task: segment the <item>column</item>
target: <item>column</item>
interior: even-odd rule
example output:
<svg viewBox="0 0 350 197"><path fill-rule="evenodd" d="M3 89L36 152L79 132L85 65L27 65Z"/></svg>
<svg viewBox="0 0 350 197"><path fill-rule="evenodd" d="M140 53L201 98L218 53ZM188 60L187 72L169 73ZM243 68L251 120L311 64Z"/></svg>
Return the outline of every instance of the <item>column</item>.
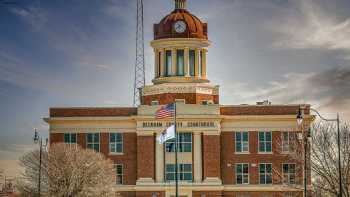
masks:
<svg viewBox="0 0 350 197"><path fill-rule="evenodd" d="M156 142L155 141L156 145L156 182L160 183L164 182L164 145Z"/></svg>
<svg viewBox="0 0 350 197"><path fill-rule="evenodd" d="M177 54L176 48L174 48L170 51L172 51L172 76L176 76L177 74L177 57L176 52Z"/></svg>
<svg viewBox="0 0 350 197"><path fill-rule="evenodd" d="M200 49L195 49L195 77L198 77L199 75L199 63L200 53Z"/></svg>
<svg viewBox="0 0 350 197"><path fill-rule="evenodd" d="M155 56L154 63L154 73L155 71L154 77L157 78L159 77L158 72L159 74L159 60L158 62L159 58L159 54L157 49L154 49L154 58Z"/></svg>
<svg viewBox="0 0 350 197"><path fill-rule="evenodd" d="M185 77L190 77L189 62L189 48L187 47L185 47L184 52L184 65L185 73Z"/></svg>
<svg viewBox="0 0 350 197"><path fill-rule="evenodd" d="M193 139L194 147L194 158L193 162L194 176L194 182L198 183L202 182L202 146L201 137L201 133L197 132L195 132L194 135L194 141Z"/></svg>
<svg viewBox="0 0 350 197"><path fill-rule="evenodd" d="M160 63L160 77L164 77L165 73L165 61L164 63L165 59L165 49L163 48L164 49L160 49L161 54Z"/></svg>
<svg viewBox="0 0 350 197"><path fill-rule="evenodd" d="M207 73L206 69L207 59L206 57L207 53L207 49L202 49L202 60L201 58L202 64L201 62L202 67L201 72L202 70L201 77L204 79L206 79L206 73Z"/></svg>

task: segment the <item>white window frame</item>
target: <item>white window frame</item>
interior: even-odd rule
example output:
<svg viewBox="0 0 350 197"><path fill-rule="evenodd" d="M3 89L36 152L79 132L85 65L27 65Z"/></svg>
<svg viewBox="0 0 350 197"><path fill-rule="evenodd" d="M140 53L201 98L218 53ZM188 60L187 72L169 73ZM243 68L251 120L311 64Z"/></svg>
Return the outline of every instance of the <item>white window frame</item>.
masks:
<svg viewBox="0 0 350 197"><path fill-rule="evenodd" d="M124 142L124 138L123 133L115 132L111 132L113 133L109 133L109 153L112 154L123 154L124 148L123 146ZM111 134L120 134L121 136L121 140L123 141L119 142L111 142ZM116 152L118 151L112 152L111 147L113 145L116 151L117 149L117 145L120 144L121 144L121 150L122 148L121 152Z"/></svg>
<svg viewBox="0 0 350 197"><path fill-rule="evenodd" d="M249 153L249 132L247 131L236 131L235 133L234 131L235 139L235 152L236 154L240 154ZM235 134L240 133L241 137L241 151L237 151L237 135ZM247 133L248 135L248 141L243 141L243 133ZM247 149L248 150L244 150L244 145L246 145Z"/></svg>
<svg viewBox="0 0 350 197"><path fill-rule="evenodd" d="M236 163L235 166L235 184L238 185L248 185L250 182L250 164L248 163ZM238 165L242 165L242 173L240 174L237 173L237 169ZM244 165L247 165L248 167L248 173L244 173ZM238 183L238 175L241 175L242 177L242 183ZM248 178L248 182L244 182L245 179L244 178L246 175Z"/></svg>
<svg viewBox="0 0 350 197"><path fill-rule="evenodd" d="M154 106L159 105L159 101L158 100L154 100L152 101L151 102L151 106Z"/></svg>
<svg viewBox="0 0 350 197"><path fill-rule="evenodd" d="M282 183L285 184L292 184L292 185L296 184L296 164L294 163L282 163ZM288 171L286 174L284 171L283 165L284 167L284 165L288 165ZM291 173L290 170L290 165L294 165L294 173ZM294 175L294 183L291 183L290 179L291 175ZM287 173L287 181L285 180L285 176Z"/></svg>
<svg viewBox="0 0 350 197"><path fill-rule="evenodd" d="M178 137L178 144L177 148L178 152L185 153L189 153L193 152L193 137L192 133L188 132L183 132L185 133L177 133ZM190 134L191 138L191 142L187 142L181 141L179 139L179 135L183 135L186 134ZM185 152L183 149L179 148L183 146L183 144L190 144L191 150L190 152ZM165 146L166 150L164 150L168 153L172 153L176 151L169 151L167 150L167 146L174 143L174 141L171 141L169 140L165 142Z"/></svg>
<svg viewBox="0 0 350 197"><path fill-rule="evenodd" d="M116 180L115 184L116 182L116 185L123 185L124 181L124 165L122 164L114 164L115 170ZM118 166L121 166L122 173L120 175L117 170ZM121 183L118 183L118 176L122 177L121 178Z"/></svg>
<svg viewBox="0 0 350 197"><path fill-rule="evenodd" d="M259 163L259 184L265 185L269 185L273 184L273 167L272 163ZM265 168L264 173L260 173L260 165L261 165L263 164L265 165ZM271 183L266 183L267 178L266 178L269 174L271 177ZM267 167L266 167L267 165L271 165L271 173L267 173ZM265 179L264 177L265 180L264 183L261 183L261 175L264 175Z"/></svg>
<svg viewBox="0 0 350 197"><path fill-rule="evenodd" d="M272 131L259 131L258 134L258 152L261 153L266 154L266 153L270 154L268 153L273 153L273 143L272 145L273 140L273 136ZM266 138L266 134L269 133L271 134L271 141L267 141ZM264 143L265 151L261 151L260 148L260 144L261 142ZM261 132L264 133L264 141L260 141L260 137L259 135ZM267 149L267 143L270 142L271 146L271 151L266 151Z"/></svg>
<svg viewBox="0 0 350 197"><path fill-rule="evenodd" d="M100 140L101 142L101 137L100 133L87 133L86 136L86 146L88 149L88 145L92 144L94 148L94 145L98 143L99 147L98 153L99 152L101 151L101 147ZM88 139L88 135L91 134L98 134L99 136L99 141L97 142L94 141L94 137L93 139L92 137L93 141L94 142L90 142L89 144ZM89 149L97 151L93 148L92 149L90 148Z"/></svg>
<svg viewBox="0 0 350 197"><path fill-rule="evenodd" d="M282 132L281 133L281 143L282 141L281 147L282 153L292 153L296 151L296 145L297 133L288 131L284 131ZM284 138L284 134L287 133L288 137L287 142ZM286 151L285 149L285 144L288 147ZM292 136L293 135L295 136Z"/></svg>
<svg viewBox="0 0 350 197"><path fill-rule="evenodd" d="M71 147L72 147L76 148L78 144L78 137L77 133L67 132L68 133L64 133L64 143L70 146ZM69 135L69 142L66 142L65 140L65 136L66 134ZM72 141L72 135L75 135L76 142L74 143L70 142Z"/></svg>
<svg viewBox="0 0 350 197"><path fill-rule="evenodd" d="M178 164L178 175L179 181L189 182L193 182L193 164L189 163L180 163L182 164ZM176 176L175 173L175 164L173 164L169 163L171 164L166 164L165 167L165 178L167 182L171 182L175 181ZM191 165L191 171L182 171L180 166L183 165L181 166L187 165ZM181 179L181 174L183 178L184 176L185 178L184 174L186 173L187 174L191 174L191 180L187 180ZM173 165L174 169L174 171L167 171L167 165ZM167 177L168 174L174 174L174 180L168 180Z"/></svg>
<svg viewBox="0 0 350 197"><path fill-rule="evenodd" d="M175 99L175 103L178 104L186 104L186 100L184 99Z"/></svg>

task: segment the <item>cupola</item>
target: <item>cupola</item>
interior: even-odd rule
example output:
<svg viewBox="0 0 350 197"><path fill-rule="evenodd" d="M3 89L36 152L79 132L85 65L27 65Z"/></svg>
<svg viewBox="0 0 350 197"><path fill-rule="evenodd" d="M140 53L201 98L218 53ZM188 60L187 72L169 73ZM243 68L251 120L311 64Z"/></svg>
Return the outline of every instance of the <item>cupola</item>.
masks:
<svg viewBox="0 0 350 197"><path fill-rule="evenodd" d="M153 81L154 84L167 83L208 83L206 76L207 49L210 44L207 33L207 23L203 23L199 18L189 12L186 7L186 0L175 0L175 9L169 14L162 19L159 23L154 25L154 39L151 43L151 45L154 49L155 57L155 77Z"/></svg>

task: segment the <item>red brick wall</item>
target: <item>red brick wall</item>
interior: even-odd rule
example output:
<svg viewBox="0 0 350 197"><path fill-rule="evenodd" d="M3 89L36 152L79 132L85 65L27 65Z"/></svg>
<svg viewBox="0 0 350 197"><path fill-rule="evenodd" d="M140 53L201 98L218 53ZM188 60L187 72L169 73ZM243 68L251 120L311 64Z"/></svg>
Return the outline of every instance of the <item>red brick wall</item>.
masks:
<svg viewBox="0 0 350 197"><path fill-rule="evenodd" d="M301 175L302 171L302 164L297 160L296 155L290 156L284 154L280 154L281 148L281 132L274 131L272 136L273 144L272 146L273 154L258 154L258 132L249 132L249 154L235 154L235 139L234 132L225 132L221 133L221 162L222 160L221 168L222 180L224 184L235 184L235 163L249 163L250 184L259 184L259 163L272 163L273 171L273 183L277 184L281 183L282 173L282 163L297 163L297 180L301 185L302 181ZM254 167L250 164L257 164ZM229 163L232 166L228 166Z"/></svg>
<svg viewBox="0 0 350 197"><path fill-rule="evenodd" d="M51 144L56 143L60 143L64 142L64 137L63 133L50 133L49 138L50 145Z"/></svg>
<svg viewBox="0 0 350 197"><path fill-rule="evenodd" d="M155 137L153 136L138 136L137 139L137 177L140 178L155 178Z"/></svg>
<svg viewBox="0 0 350 197"><path fill-rule="evenodd" d="M204 179L207 177L216 177L221 178L220 173L221 175L220 168L220 135L203 135L203 171Z"/></svg>
<svg viewBox="0 0 350 197"><path fill-rule="evenodd" d="M116 164L123 164L124 174L123 184L126 185L134 185L136 184L137 174L136 175L137 167L137 137L136 133L124 133L123 136L123 154L121 155L108 155L109 149L108 141L103 141L103 145L101 142L101 151L105 151L103 153ZM108 133L104 133L104 140L108 140Z"/></svg>
<svg viewBox="0 0 350 197"><path fill-rule="evenodd" d="M186 104L199 104L204 100L214 100L212 101L216 104L219 104L219 96L217 95L197 94L195 93L169 93L165 94L160 94L156 95L144 96L142 98L142 104L145 105L151 105L151 102L156 100L160 102L158 103L161 105L172 103L176 100L174 99L185 99Z"/></svg>

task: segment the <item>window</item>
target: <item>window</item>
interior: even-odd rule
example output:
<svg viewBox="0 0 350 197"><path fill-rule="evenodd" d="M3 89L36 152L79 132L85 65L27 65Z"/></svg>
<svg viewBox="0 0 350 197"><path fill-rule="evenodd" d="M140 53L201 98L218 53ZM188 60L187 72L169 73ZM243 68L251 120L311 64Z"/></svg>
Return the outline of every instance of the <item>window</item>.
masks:
<svg viewBox="0 0 350 197"><path fill-rule="evenodd" d="M189 50L189 60L190 74L191 76L195 76L195 50Z"/></svg>
<svg viewBox="0 0 350 197"><path fill-rule="evenodd" d="M178 133L178 152L192 152L192 133ZM175 147L174 145L175 139L171 139L173 140L168 140L166 143L166 152L175 152Z"/></svg>
<svg viewBox="0 0 350 197"><path fill-rule="evenodd" d="M236 132L235 135L235 152L249 152L249 133L247 132Z"/></svg>
<svg viewBox="0 0 350 197"><path fill-rule="evenodd" d="M200 77L202 74L202 61L203 55L202 51L200 51L199 56L200 59L199 60L198 71Z"/></svg>
<svg viewBox="0 0 350 197"><path fill-rule="evenodd" d="M183 181L192 181L192 164L178 164L178 180ZM166 167L166 180L169 181L174 181L175 179L175 164L167 164Z"/></svg>
<svg viewBox="0 0 350 197"><path fill-rule="evenodd" d="M123 151L123 135L120 133L110 133L109 138L109 152L112 153L122 153Z"/></svg>
<svg viewBox="0 0 350 197"><path fill-rule="evenodd" d="M76 145L77 143L77 134L75 133L64 133L64 143L68 144L72 144Z"/></svg>
<svg viewBox="0 0 350 197"><path fill-rule="evenodd" d="M272 152L272 132L259 132L259 152Z"/></svg>
<svg viewBox="0 0 350 197"><path fill-rule="evenodd" d="M161 65L162 61L161 62L162 54L160 51L158 54L158 76L161 76L162 75L161 70L162 72L161 67L164 65Z"/></svg>
<svg viewBox="0 0 350 197"><path fill-rule="evenodd" d="M123 165L121 164L115 164L114 167L115 167L116 177L116 184L120 185L123 184Z"/></svg>
<svg viewBox="0 0 350 197"><path fill-rule="evenodd" d="M295 170L295 164L282 164L283 178L283 183L286 184L295 184L295 177L296 179Z"/></svg>
<svg viewBox="0 0 350 197"><path fill-rule="evenodd" d="M293 132L282 132L282 152L291 152L295 151L295 144L296 134Z"/></svg>
<svg viewBox="0 0 350 197"><path fill-rule="evenodd" d="M97 152L101 151L100 150L100 142L99 137L100 139L99 133L90 133L88 134L87 135L87 148L95 150Z"/></svg>
<svg viewBox="0 0 350 197"><path fill-rule="evenodd" d="M263 164L259 164L259 176L260 184L272 184L272 164L268 164L264 163Z"/></svg>
<svg viewBox="0 0 350 197"><path fill-rule="evenodd" d="M166 50L166 54L165 59L166 67L165 65L166 74L164 75L168 76L171 76L172 74L172 51L170 50Z"/></svg>
<svg viewBox="0 0 350 197"><path fill-rule="evenodd" d="M159 105L159 101L154 100L156 101L151 101L151 104L152 106Z"/></svg>
<svg viewBox="0 0 350 197"><path fill-rule="evenodd" d="M246 164L236 164L236 184L249 184L249 164L245 163Z"/></svg>
<svg viewBox="0 0 350 197"><path fill-rule="evenodd" d="M177 75L180 76L184 76L184 63L185 65L184 60L184 50L177 50Z"/></svg>
<svg viewBox="0 0 350 197"><path fill-rule="evenodd" d="M185 99L175 99L176 104L185 104Z"/></svg>

